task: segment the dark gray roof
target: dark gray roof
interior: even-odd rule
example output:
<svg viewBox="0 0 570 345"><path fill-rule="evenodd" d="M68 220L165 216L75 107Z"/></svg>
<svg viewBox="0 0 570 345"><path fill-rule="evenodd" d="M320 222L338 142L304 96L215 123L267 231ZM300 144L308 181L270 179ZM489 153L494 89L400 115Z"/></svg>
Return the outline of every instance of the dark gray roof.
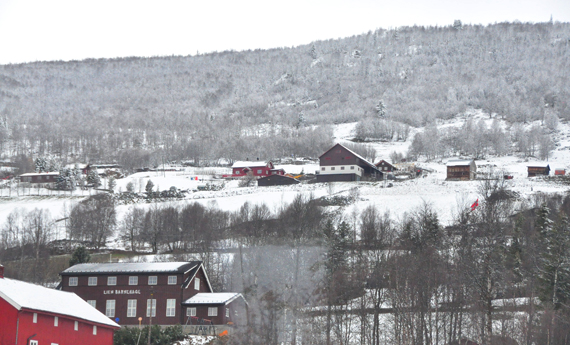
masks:
<svg viewBox="0 0 570 345"><path fill-rule="evenodd" d="M199 261L192 261L190 262L165 262L143 263L87 263L74 265L60 273L60 275L75 275L98 274L119 274L142 273L184 273L199 266L203 262Z"/></svg>

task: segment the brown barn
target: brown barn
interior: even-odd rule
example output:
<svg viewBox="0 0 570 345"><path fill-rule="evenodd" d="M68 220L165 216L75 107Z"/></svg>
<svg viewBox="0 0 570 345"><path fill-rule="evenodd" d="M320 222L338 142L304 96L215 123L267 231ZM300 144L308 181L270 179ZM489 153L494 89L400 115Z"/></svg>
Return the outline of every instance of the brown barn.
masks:
<svg viewBox="0 0 570 345"><path fill-rule="evenodd" d="M294 178L282 175L270 175L272 176L267 176L259 179L258 181L257 179L258 185L259 186L267 186L286 185L299 184L300 182Z"/></svg>
<svg viewBox="0 0 570 345"><path fill-rule="evenodd" d="M392 172L398 170L396 167L384 160L382 160L375 164L375 165L380 171L385 172Z"/></svg>
<svg viewBox="0 0 570 345"><path fill-rule="evenodd" d="M447 180L471 180L475 179L476 175L477 168L475 162L472 160L456 160L447 162Z"/></svg>
<svg viewBox="0 0 570 345"><path fill-rule="evenodd" d="M27 173L20 175L20 181L23 182L39 184L48 183L55 183L57 179L59 176L59 172L44 172L42 173Z"/></svg>
<svg viewBox="0 0 570 345"><path fill-rule="evenodd" d="M189 301L196 295L208 294L216 298L201 261L189 262L127 263L95 263L79 264L71 267L60 273L62 280L60 287L63 291L74 292L104 314L115 320L121 325L139 325L138 317L142 317L142 324L148 324L152 314L152 324L166 325L183 324L190 324L190 316L186 316L188 308L201 308L202 304L193 306ZM234 320L236 314L229 314L220 308L221 316L210 315L206 314L208 324L220 325ZM226 308L230 308L231 300L225 303ZM244 312L238 315L244 316Z"/></svg>
<svg viewBox="0 0 570 345"><path fill-rule="evenodd" d="M539 165L529 166L527 167L528 177L532 177L544 175L548 176L550 172L550 167L547 163L546 165Z"/></svg>
<svg viewBox="0 0 570 345"><path fill-rule="evenodd" d="M241 325L245 325L245 315L240 316L240 312L243 313L246 309L247 302L240 293L198 293L182 303L186 313L186 317L189 318L188 324L197 324L200 319L205 320L211 320L213 324L225 324L230 323Z"/></svg>
<svg viewBox="0 0 570 345"><path fill-rule="evenodd" d="M368 161L361 156L340 144L334 146L319 157L320 163L320 169L317 173L317 182L353 181L359 181L367 179L375 180L382 177L382 172L372 163Z"/></svg>

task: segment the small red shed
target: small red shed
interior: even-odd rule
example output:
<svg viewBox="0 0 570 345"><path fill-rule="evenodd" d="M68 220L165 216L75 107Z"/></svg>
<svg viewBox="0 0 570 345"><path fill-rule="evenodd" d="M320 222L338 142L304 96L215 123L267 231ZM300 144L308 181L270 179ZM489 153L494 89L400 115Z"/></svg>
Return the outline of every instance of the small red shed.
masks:
<svg viewBox="0 0 570 345"><path fill-rule="evenodd" d="M183 307L186 310L187 324L192 324L192 319L199 320L201 319L209 321L213 324L219 325L228 324L245 324L242 313L246 310L247 303L240 293L231 293L199 293L195 295L183 302Z"/></svg>
<svg viewBox="0 0 570 345"><path fill-rule="evenodd" d="M3 277L3 268L0 264L0 344L27 344L32 345L53 344L112 345L114 331L121 327L91 306L75 294L47 288L41 286Z"/></svg>

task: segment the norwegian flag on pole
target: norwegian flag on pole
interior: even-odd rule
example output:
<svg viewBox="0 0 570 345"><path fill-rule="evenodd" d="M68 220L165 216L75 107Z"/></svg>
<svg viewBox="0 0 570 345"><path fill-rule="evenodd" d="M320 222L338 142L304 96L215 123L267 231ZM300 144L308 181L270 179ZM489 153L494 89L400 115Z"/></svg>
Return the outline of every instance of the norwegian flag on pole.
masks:
<svg viewBox="0 0 570 345"><path fill-rule="evenodd" d="M476 210L474 209L479 206L478 199L471 205L471 211L472 211Z"/></svg>

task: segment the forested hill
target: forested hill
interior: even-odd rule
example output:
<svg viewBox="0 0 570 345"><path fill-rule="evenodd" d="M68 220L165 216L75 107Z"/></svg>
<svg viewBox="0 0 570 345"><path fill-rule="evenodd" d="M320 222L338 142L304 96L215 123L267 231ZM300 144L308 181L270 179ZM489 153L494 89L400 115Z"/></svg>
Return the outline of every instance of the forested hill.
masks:
<svg viewBox="0 0 570 345"><path fill-rule="evenodd" d="M570 23L503 23L486 26L456 24L445 27L405 27L392 30L379 30L343 39L329 40L292 48L218 53L190 56L107 59L61 62L42 62L0 66L0 159L24 155L31 157L54 154L64 161L121 161L127 165L149 164L157 156L172 159L217 159L271 158L294 155L319 155L330 143L330 128L318 125L361 120L382 115L386 120L413 126L424 125L438 118L449 118L469 108L478 108L498 114L511 122L526 121L543 117L546 107L555 111L560 118L570 119Z"/></svg>

